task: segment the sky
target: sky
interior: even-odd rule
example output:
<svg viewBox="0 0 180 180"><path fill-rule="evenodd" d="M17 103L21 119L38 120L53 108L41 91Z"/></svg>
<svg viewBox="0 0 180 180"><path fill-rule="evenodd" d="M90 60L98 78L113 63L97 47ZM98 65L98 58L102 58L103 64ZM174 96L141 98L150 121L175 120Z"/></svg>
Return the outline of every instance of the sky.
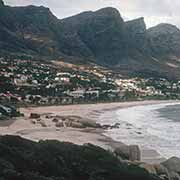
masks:
<svg viewBox="0 0 180 180"><path fill-rule="evenodd" d="M94 10L92 11L105 7L113 7L117 8L120 12L122 17L126 20L129 20L141 17L144 17L147 27L151 27L156 25L160 23L168 23L173 24L179 27L180 29L180 0L4 0L5 4L14 6L37 5L39 6L42 5L50 8L54 15L61 19L65 17L71 16L79 13L85 11Z"/></svg>

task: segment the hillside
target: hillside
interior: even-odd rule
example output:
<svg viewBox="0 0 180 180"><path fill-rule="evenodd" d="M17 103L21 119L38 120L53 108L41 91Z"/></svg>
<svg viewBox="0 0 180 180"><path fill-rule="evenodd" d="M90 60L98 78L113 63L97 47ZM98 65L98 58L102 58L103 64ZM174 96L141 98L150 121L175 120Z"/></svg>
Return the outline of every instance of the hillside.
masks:
<svg viewBox="0 0 180 180"><path fill-rule="evenodd" d="M2 0L1 0L0 7L0 52L1 56L13 55L16 56L28 56L32 58L50 59L58 59L63 57L66 61L69 60L76 64L77 62L86 63L93 62L111 69L125 76L162 77L173 79L179 79L180 75L180 65L179 61L180 55L180 30L175 26L168 24L163 24L147 29L143 18L136 19L131 21L125 22L118 11L115 9L110 7L104 8L94 12L91 11L82 13L71 17L60 20L52 14L50 10L42 6L38 7L34 6L20 7L13 7L5 6Z"/></svg>
<svg viewBox="0 0 180 180"><path fill-rule="evenodd" d="M6 179L7 180L13 179L22 180L28 180L32 179L43 180L79 180L84 179L91 180L116 180L121 179L128 180L132 179L145 180L160 180L159 176L148 173L145 169L139 167L138 165L122 162L116 157L111 153L100 148L89 144L82 146L75 145L70 143L63 143L56 141L41 141L37 143L18 137L8 136L2 136L0 139L0 151L1 155L0 162L0 175L2 180Z"/></svg>

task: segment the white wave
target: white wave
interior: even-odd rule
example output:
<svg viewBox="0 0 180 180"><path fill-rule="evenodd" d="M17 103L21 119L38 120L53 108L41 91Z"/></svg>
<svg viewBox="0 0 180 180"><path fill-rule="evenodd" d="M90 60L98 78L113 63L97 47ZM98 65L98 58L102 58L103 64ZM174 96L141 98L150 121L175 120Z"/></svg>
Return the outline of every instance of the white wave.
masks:
<svg viewBox="0 0 180 180"><path fill-rule="evenodd" d="M179 105L180 103L169 103L167 104L151 105L131 107L105 113L100 116L99 121L102 124L109 124L111 125L116 123L120 123L120 128L116 129L108 130L106 134L115 140L123 142L128 145L133 144L138 144L143 148L154 149L158 151L163 157L169 158L173 156L177 156L180 157L180 122L176 122L166 118L162 118L157 110L165 107L171 105Z"/></svg>

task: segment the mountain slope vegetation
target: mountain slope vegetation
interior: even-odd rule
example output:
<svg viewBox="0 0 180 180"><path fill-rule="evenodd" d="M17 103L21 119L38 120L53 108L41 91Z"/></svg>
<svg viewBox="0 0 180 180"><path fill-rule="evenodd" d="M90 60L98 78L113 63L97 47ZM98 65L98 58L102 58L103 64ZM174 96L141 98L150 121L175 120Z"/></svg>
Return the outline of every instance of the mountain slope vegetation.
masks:
<svg viewBox="0 0 180 180"><path fill-rule="evenodd" d="M76 63L80 60L85 63L90 63L92 62L110 68L123 75L134 76L156 76L179 79L180 75L180 40L180 30L175 26L168 24L160 24L147 30L144 18L140 18L125 22L116 8L107 7L94 12L90 11L86 12L67 18L61 20L54 16L49 9L42 6L38 7L34 6L20 7L11 7L4 5L3 1L1 0L0 7L0 52L1 56L14 55L18 56L23 55L48 59L57 59L62 58L65 60L70 59Z"/></svg>

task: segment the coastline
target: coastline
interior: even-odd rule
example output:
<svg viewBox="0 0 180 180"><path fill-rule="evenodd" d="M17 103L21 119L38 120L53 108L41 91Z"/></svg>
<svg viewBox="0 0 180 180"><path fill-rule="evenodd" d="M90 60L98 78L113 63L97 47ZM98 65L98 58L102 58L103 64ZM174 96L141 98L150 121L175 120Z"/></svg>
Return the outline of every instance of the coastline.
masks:
<svg viewBox="0 0 180 180"><path fill-rule="evenodd" d="M119 102L107 103L87 104L80 104L66 105L62 105L54 106L56 105L50 106L42 106L30 107L20 108L20 111L24 113L26 115L24 116L30 115L31 112L43 114L41 113L55 113L67 116L65 115L79 115L83 117L87 117L86 116L93 120L96 120L99 114L108 111L110 111L122 108L127 108L137 106L152 105L159 104L163 104L180 102L179 100L150 100L146 101L137 101Z"/></svg>
<svg viewBox="0 0 180 180"><path fill-rule="evenodd" d="M99 104L74 105L64 106L52 106L40 107L20 108L21 112L25 113L25 117L19 118L12 120L0 122L0 131L2 136L7 134L14 135L18 135L28 139L36 141L48 139L57 139L55 140L70 142L81 145L86 143L90 143L95 145L100 146L106 149L114 149L124 144L122 142L118 142L104 135L104 130L100 129L86 128L87 129L65 128L59 128L53 127L51 122L47 120L47 127L42 127L39 125L35 125L30 121L28 117L29 117L30 113L45 114L51 114L67 116L75 116L83 118L86 121L92 121L97 122L98 118L102 113L122 108L127 108L137 106L141 106L159 104L175 103L180 101L156 101L143 101L115 103ZM149 163L158 163L164 161L165 159L161 157L159 153L155 150L146 149L141 151L141 161Z"/></svg>

